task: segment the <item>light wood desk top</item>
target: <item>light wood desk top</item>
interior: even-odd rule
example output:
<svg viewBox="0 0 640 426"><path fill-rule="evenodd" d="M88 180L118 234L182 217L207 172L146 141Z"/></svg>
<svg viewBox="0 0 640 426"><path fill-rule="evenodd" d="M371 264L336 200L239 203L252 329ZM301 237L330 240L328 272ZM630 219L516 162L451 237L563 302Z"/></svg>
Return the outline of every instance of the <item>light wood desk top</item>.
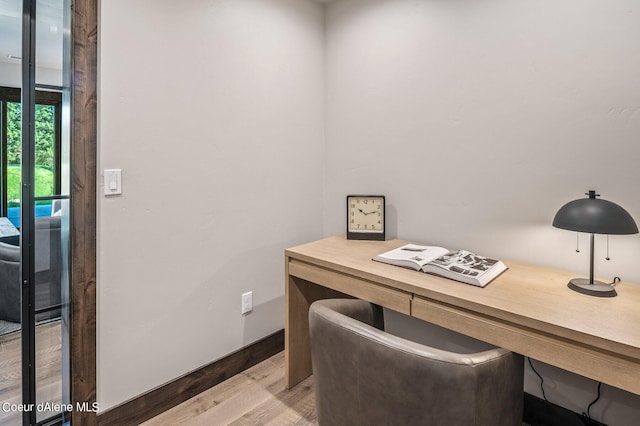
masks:
<svg viewBox="0 0 640 426"><path fill-rule="evenodd" d="M378 241L355 241L337 236L305 244L286 250L286 351L288 386L292 386L310 373L310 366L297 366L299 357L307 357L306 348L308 336L300 336L300 325L292 326L291 321L301 322L308 311L308 304L317 299L333 296L323 294L323 288L361 298L497 345L576 373L635 393L640 395L640 285L623 282L617 286L618 296L614 298L597 298L571 291L565 284L579 274L504 260L509 269L484 288L477 287L407 269L372 261L373 256L405 244L402 240Z"/></svg>

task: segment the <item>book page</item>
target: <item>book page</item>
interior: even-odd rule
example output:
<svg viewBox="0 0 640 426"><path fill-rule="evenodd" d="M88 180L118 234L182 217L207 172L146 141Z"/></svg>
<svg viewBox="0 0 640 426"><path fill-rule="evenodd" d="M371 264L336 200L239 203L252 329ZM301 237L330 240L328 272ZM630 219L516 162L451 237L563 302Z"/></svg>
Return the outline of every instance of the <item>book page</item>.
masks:
<svg viewBox="0 0 640 426"><path fill-rule="evenodd" d="M411 267L415 269L419 269L426 264L438 258L447 254L450 251L442 247L428 246L423 246L412 244L408 244L401 247L379 255L374 258L375 260L400 266Z"/></svg>
<svg viewBox="0 0 640 426"><path fill-rule="evenodd" d="M432 261L431 265L437 266L449 270L458 274L474 277L479 277L492 268L499 260L492 259L477 255L465 250L457 250L449 253Z"/></svg>

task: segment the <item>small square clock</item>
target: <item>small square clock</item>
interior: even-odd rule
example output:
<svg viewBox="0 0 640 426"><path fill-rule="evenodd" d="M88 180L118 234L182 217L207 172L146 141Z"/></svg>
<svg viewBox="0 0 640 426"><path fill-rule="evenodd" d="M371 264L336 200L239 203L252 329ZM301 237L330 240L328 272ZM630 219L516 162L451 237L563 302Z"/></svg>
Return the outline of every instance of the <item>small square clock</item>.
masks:
<svg viewBox="0 0 640 426"><path fill-rule="evenodd" d="M349 195L346 197L347 205L347 239L360 240L374 240L385 241L385 197L381 195Z"/></svg>

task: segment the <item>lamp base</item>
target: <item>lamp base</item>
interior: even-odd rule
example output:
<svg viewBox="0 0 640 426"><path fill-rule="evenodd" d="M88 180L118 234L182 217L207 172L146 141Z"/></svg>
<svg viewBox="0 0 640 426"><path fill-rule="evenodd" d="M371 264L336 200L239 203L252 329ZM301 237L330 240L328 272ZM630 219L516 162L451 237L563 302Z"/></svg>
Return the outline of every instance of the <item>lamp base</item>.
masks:
<svg viewBox="0 0 640 426"><path fill-rule="evenodd" d="M613 297L617 296L617 292L615 290L611 285L600 281L595 280L591 284L588 279L584 278L574 278L568 283L568 287L573 290L580 293L598 297Z"/></svg>

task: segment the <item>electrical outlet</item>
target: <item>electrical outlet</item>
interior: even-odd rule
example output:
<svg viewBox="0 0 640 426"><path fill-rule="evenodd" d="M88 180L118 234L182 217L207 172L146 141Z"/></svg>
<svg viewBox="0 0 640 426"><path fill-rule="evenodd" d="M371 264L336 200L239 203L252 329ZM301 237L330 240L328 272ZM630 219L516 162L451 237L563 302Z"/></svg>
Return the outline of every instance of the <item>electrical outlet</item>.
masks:
<svg viewBox="0 0 640 426"><path fill-rule="evenodd" d="M253 307L252 298L252 291L241 294L243 295L242 296L242 312L240 313L245 314L251 312Z"/></svg>

